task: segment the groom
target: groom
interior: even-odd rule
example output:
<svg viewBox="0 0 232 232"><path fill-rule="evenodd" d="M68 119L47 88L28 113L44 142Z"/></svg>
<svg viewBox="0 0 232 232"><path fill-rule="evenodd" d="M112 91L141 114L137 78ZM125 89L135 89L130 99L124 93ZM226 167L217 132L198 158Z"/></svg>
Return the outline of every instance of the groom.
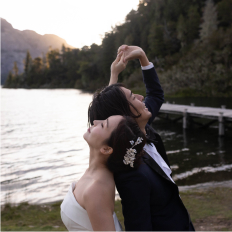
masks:
<svg viewBox="0 0 232 232"><path fill-rule="evenodd" d="M147 143L144 147L145 154L139 168L128 172L119 173L114 175L116 186L120 196L123 210L125 229L129 231L195 231L187 210L184 205L179 195L178 188L171 176L171 170L162 140L150 125L158 113L161 106L164 100L164 96L154 65L150 62L142 49L135 46L122 45L118 50L118 55L111 67L111 74L110 85L102 90L100 93L95 93L89 108L89 121L92 125L94 120L102 120L112 115L127 115L135 118L140 128L146 135L147 139ZM133 59L139 59L142 67L143 78L146 88L146 96L145 101L142 95L134 94L122 85L117 83L119 73L125 68L128 61Z"/></svg>

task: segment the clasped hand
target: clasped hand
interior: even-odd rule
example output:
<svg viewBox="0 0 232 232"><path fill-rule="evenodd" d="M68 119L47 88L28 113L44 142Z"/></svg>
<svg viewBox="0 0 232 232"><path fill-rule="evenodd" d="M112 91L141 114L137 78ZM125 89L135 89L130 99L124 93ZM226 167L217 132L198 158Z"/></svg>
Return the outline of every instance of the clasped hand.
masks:
<svg viewBox="0 0 232 232"><path fill-rule="evenodd" d="M138 59L139 59L145 54L143 50L140 47L134 46L123 45L118 48L118 53L116 58L114 62L112 63L111 68L111 76L109 85L116 83L117 83L118 79L118 75L125 69L127 64L129 60Z"/></svg>

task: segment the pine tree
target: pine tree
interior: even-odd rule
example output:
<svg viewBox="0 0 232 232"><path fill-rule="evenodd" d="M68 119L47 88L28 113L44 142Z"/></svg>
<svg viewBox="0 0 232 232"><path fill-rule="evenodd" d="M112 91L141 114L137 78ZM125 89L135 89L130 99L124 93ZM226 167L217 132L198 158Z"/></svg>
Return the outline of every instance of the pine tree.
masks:
<svg viewBox="0 0 232 232"><path fill-rule="evenodd" d="M196 38L198 38L199 33L200 15L198 12L197 8L198 7L193 5L189 7L188 13L187 30L187 43L189 44L193 42Z"/></svg>
<svg viewBox="0 0 232 232"><path fill-rule="evenodd" d="M217 28L217 23L218 25L217 18L217 11L215 6L212 0L207 0L205 6L205 8L203 14L203 22L200 27L201 28L200 32L200 36L201 40L203 40L211 35L213 31L215 31Z"/></svg>
<svg viewBox="0 0 232 232"><path fill-rule="evenodd" d="M14 64L13 71L15 77L19 76L18 75L18 71L17 62L15 60Z"/></svg>
<svg viewBox="0 0 232 232"><path fill-rule="evenodd" d="M42 54L42 70L45 71L47 67L47 59L46 54L45 56L43 52Z"/></svg>
<svg viewBox="0 0 232 232"><path fill-rule="evenodd" d="M64 44L62 44L61 53L61 60L62 64L65 64L65 55L66 49Z"/></svg>
<svg viewBox="0 0 232 232"><path fill-rule="evenodd" d="M158 56L162 57L167 54L165 54L165 49L164 36L163 29L162 25L158 25L155 23L154 22L151 26L150 31L148 38L148 40L150 51L150 55L156 57L154 56Z"/></svg>
<svg viewBox="0 0 232 232"><path fill-rule="evenodd" d="M231 25L232 23L232 13L231 15L232 9L232 0L223 0L221 1L217 4L218 18L220 22L220 24L219 26L225 27L225 28Z"/></svg>
<svg viewBox="0 0 232 232"><path fill-rule="evenodd" d="M30 70L32 62L32 59L29 51L27 51L26 58L24 61L24 73L27 75Z"/></svg>
<svg viewBox="0 0 232 232"><path fill-rule="evenodd" d="M10 71L7 77L4 87L8 87L7 88L11 87L13 80L13 76L11 71Z"/></svg>
<svg viewBox="0 0 232 232"><path fill-rule="evenodd" d="M178 19L177 26L177 38L181 41L181 45L183 48L186 44L186 39L187 41L186 34L186 20L183 16L182 14L181 14Z"/></svg>
<svg viewBox="0 0 232 232"><path fill-rule="evenodd" d="M42 71L43 65L43 61L41 57L36 57L33 61L33 66L35 73L38 73Z"/></svg>

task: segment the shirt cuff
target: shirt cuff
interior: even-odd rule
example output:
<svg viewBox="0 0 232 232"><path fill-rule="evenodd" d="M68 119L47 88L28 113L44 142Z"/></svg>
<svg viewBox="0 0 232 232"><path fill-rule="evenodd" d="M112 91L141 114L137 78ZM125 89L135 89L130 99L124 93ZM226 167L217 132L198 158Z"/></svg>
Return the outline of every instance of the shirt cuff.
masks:
<svg viewBox="0 0 232 232"><path fill-rule="evenodd" d="M147 70L153 68L154 66L152 62L149 62L150 64L146 66L141 66L142 70Z"/></svg>

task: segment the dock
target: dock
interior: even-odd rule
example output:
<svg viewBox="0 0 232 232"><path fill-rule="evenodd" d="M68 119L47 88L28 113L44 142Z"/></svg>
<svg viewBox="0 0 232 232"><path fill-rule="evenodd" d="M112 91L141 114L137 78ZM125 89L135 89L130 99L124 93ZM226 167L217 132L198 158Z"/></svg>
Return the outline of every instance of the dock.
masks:
<svg viewBox="0 0 232 232"><path fill-rule="evenodd" d="M218 128L219 128L218 132L219 136L224 136L225 132L225 128L232 129L232 128L228 126L232 121L232 109L226 109L224 105L222 108L204 107L202 107L194 106L193 102L190 106L188 105L180 105L176 104L164 103L161 107L161 108L157 117L164 119L166 119L173 122L178 122L176 121L182 120L182 124L184 129L190 128L192 124L196 124L200 126L202 128L206 128L210 126L211 124L218 123ZM205 123L205 124L198 122L194 120L196 118L202 118L209 119L209 122ZM178 116L174 117L170 115L176 115Z"/></svg>

